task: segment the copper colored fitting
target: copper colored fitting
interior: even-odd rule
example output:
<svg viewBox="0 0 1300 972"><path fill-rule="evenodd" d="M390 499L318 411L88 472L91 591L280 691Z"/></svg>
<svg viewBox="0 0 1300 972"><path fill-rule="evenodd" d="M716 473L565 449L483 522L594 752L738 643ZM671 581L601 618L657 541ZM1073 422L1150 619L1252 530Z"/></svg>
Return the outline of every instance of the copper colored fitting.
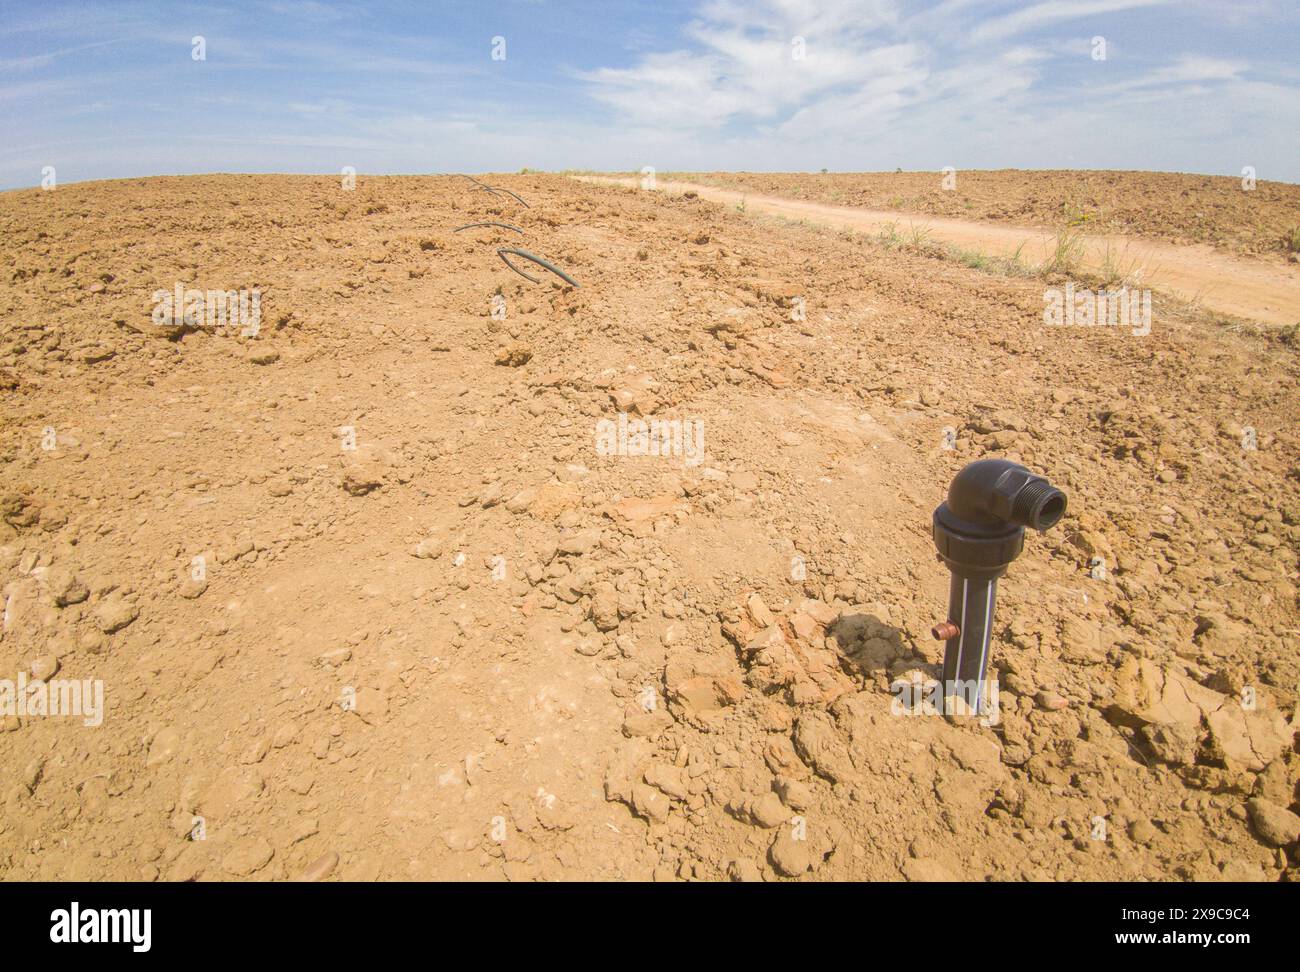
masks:
<svg viewBox="0 0 1300 972"><path fill-rule="evenodd" d="M941 640L946 641L960 636L960 628L954 623L950 621L945 621L932 627L931 631L932 637L936 640Z"/></svg>

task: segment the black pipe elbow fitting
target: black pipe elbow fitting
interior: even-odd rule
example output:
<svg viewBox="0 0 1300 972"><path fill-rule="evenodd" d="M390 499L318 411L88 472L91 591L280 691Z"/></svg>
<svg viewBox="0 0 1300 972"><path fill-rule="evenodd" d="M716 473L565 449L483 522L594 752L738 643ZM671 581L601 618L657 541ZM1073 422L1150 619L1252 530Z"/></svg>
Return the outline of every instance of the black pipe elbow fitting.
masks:
<svg viewBox="0 0 1300 972"><path fill-rule="evenodd" d="M946 501L933 514L933 536L938 553L951 572L948 621L934 627L934 636L946 641L942 684L943 712L955 715L988 715L996 694L986 679L998 580L1023 549L1025 527L1043 531L1058 523L1068 504L1064 493L1026 468L1006 460L986 459L967 464L951 482Z"/></svg>
<svg viewBox="0 0 1300 972"><path fill-rule="evenodd" d="M1021 465L1003 459L986 459L973 462L964 467L951 482L946 501L934 511L933 536L940 555L950 568L968 576L999 577L1023 549L1024 528L1029 527L1043 531L1056 524L1065 513L1067 502L1065 494Z"/></svg>

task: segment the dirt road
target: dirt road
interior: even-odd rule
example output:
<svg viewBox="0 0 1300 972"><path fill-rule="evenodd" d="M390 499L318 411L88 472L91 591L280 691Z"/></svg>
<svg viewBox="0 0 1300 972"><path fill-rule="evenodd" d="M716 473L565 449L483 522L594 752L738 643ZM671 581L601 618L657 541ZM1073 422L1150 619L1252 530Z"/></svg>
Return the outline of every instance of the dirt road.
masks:
<svg viewBox="0 0 1300 972"><path fill-rule="evenodd" d="M1300 267L1274 259L1234 257L1203 244L1180 246L1121 235L1091 235L1081 238L1080 266L1095 272L1108 266L1117 267L1137 284L1159 289L1218 312L1276 325L1291 325L1300 321ZM702 198L730 205L744 204L747 211L873 234L895 227L906 239L915 232L931 240L1000 257L1020 256L1021 261L1034 266L1050 260L1056 244L1055 232L966 220L822 204L767 195L759 195L694 183L658 180L656 189L677 195L692 190ZM641 183L638 177L581 176L584 181L635 187Z"/></svg>

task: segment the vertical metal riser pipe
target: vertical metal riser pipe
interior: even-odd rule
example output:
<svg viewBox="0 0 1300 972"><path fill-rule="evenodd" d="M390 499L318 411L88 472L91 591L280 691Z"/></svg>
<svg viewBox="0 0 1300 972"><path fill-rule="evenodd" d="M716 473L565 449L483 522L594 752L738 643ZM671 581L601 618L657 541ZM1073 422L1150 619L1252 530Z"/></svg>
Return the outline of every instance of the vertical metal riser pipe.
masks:
<svg viewBox="0 0 1300 972"><path fill-rule="evenodd" d="M958 626L958 635L946 641L942 679L943 710L945 714L978 714L986 696L986 684L996 598L997 578L965 577L954 572L951 576L948 616Z"/></svg>

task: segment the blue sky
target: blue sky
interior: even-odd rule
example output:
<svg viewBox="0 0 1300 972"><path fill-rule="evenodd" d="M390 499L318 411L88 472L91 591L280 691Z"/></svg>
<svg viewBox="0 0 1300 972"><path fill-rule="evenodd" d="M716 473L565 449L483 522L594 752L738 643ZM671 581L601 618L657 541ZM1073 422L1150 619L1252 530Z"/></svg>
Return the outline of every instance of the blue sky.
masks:
<svg viewBox="0 0 1300 972"><path fill-rule="evenodd" d="M1295 0L950 0L920 4L895 0L794 0L413 2L283 0L261 3L0 2L0 189L40 184L42 167L55 166L59 183L154 174L232 172L393 173L507 171L523 168L805 170L1032 168L1155 169L1237 175L1254 165L1259 178L1300 182L1300 19ZM206 60L192 59L194 36L205 38ZM1093 37L1105 37L1106 60L1093 59ZM491 58L495 36L505 37L505 60Z"/></svg>

